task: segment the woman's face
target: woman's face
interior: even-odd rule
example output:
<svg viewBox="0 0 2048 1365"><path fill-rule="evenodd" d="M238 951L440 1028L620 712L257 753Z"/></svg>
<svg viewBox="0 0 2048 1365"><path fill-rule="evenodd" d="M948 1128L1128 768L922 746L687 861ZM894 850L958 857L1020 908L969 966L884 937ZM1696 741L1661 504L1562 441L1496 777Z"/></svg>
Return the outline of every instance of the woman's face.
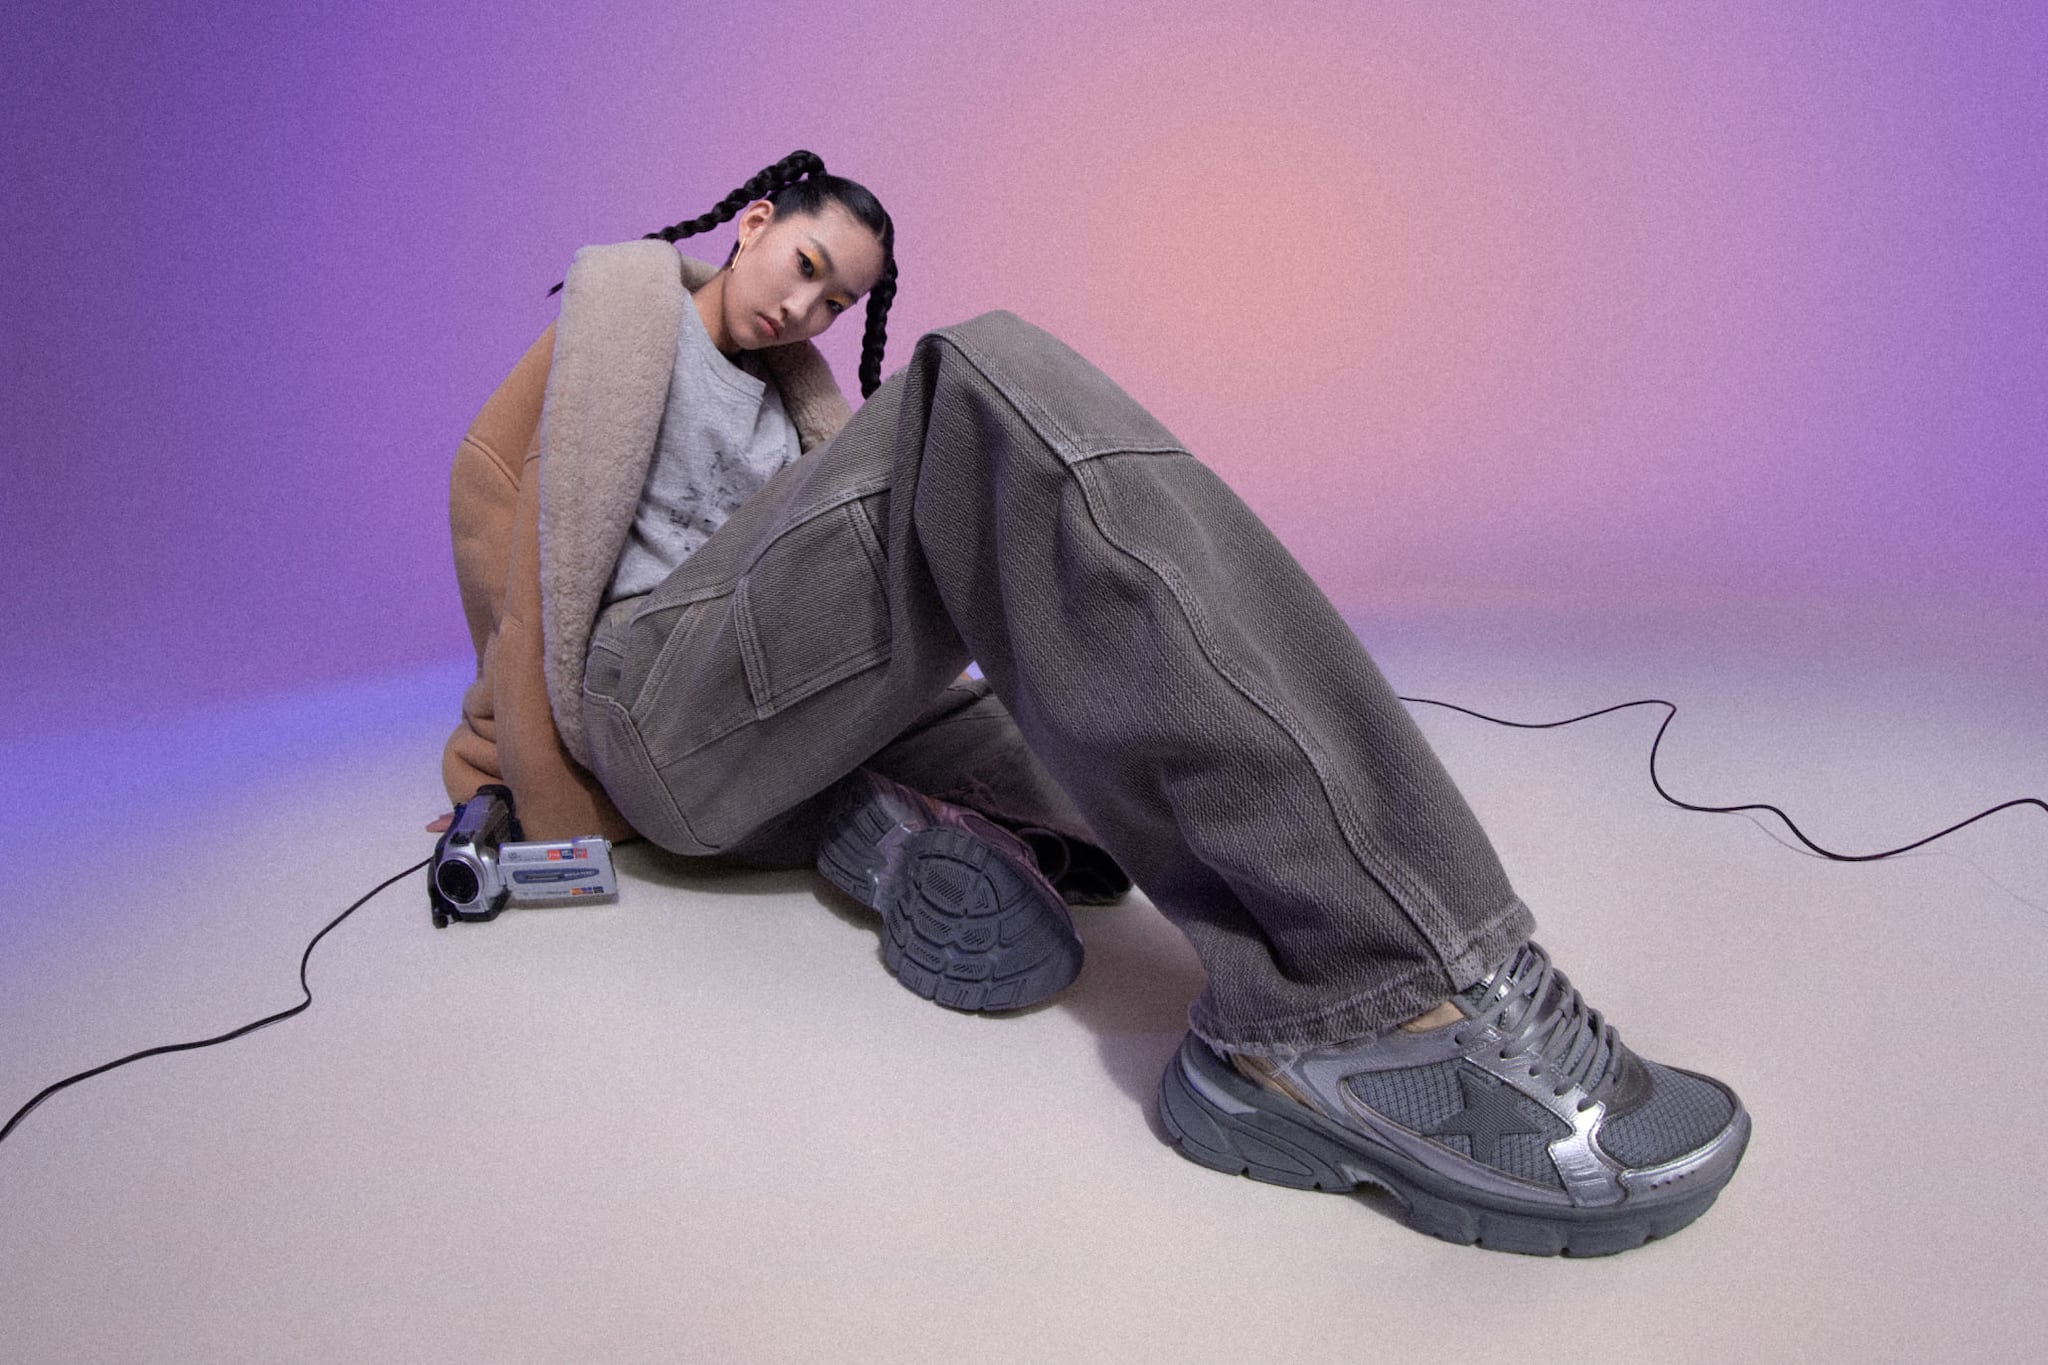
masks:
<svg viewBox="0 0 2048 1365"><path fill-rule="evenodd" d="M739 257L726 272L722 308L727 337L738 350L753 350L805 340L819 335L876 284L885 264L880 240L840 205L830 204L818 215L778 214L765 199L749 205L738 218Z"/></svg>

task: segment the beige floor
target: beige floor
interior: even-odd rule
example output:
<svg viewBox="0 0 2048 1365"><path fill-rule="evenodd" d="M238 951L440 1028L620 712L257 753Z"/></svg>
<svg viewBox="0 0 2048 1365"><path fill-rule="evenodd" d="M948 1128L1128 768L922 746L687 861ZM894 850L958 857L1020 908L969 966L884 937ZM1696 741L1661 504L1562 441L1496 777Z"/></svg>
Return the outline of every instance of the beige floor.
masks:
<svg viewBox="0 0 2048 1365"><path fill-rule="evenodd" d="M1141 897L1083 914L1089 966L1064 998L1015 1018L958 1017L910 997L879 969L874 923L807 874L688 876L633 848L617 906L509 913L493 924L431 929L418 875L373 901L319 947L310 1012L222 1048L150 1060L66 1090L0 1147L0 1354L13 1361L1215 1361L1248 1359L2039 1360L2048 1219L2048 814L2021 808L1905 859L1850 867L1804 855L1767 820L1682 814L1656 801L1642 770L1656 715L1637 711L1561 732L1518 733L1426 710L1421 719L1490 828L1558 959L1642 1052L1731 1079L1757 1119L1747 1164L1713 1211L1678 1237L1605 1261L1532 1260L1446 1245L1405 1230L1374 1200L1285 1191L1197 1169L1162 1144L1151 1094L1200 977L1186 945ZM12 872L0 909L0 1121L48 1081L139 1047L209 1034L290 1003L306 938L371 883L426 854L446 672L186 718L154 740L107 733L5 755ZM1776 799L1818 838L1857 850L1902 842L2004 797L2048 793L2048 672L2038 624L1974 615L1856 620L1814 612L1785 623L1384 627L1374 648L1399 687L1533 719L1654 692L1686 708L1665 751L1667 783L1702 800Z"/></svg>

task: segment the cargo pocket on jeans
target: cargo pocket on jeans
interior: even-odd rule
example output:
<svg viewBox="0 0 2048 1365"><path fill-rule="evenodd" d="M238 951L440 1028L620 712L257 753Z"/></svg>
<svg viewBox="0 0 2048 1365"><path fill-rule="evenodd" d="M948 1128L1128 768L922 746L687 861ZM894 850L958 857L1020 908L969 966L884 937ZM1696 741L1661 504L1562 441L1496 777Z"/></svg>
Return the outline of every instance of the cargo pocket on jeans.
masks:
<svg viewBox="0 0 2048 1365"><path fill-rule="evenodd" d="M886 661L892 651L884 551L873 520L886 504L886 491L835 505L780 533L737 583L734 603L746 676L757 719L767 717L835 683Z"/></svg>

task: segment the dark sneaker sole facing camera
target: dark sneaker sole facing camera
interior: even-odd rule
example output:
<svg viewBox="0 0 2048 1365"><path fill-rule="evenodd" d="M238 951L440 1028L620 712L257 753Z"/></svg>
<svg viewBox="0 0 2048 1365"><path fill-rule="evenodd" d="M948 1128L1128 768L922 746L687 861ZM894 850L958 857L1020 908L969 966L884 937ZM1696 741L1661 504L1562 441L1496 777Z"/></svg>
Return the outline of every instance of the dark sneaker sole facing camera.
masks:
<svg viewBox="0 0 2048 1365"><path fill-rule="evenodd" d="M841 783L820 840L816 867L830 882L883 917L882 947L885 966L909 991L962 1011L1002 1011L1032 1006L1062 991L1079 974L1084 954L1065 901L1041 872L1031 849L1013 834L973 811L932 798L862 768Z"/></svg>
<svg viewBox="0 0 2048 1365"><path fill-rule="evenodd" d="M1389 1191L1410 1227L1453 1242L1534 1255L1604 1256L1680 1230L1705 1211L1736 1172L1750 1133L1750 1118L1733 1092L1717 1080L1637 1058L1532 942L1453 1002L1465 1018L1423 1033L1395 1032L1282 1060L1226 1058L1191 1034L1160 1081L1161 1118L1183 1156L1214 1169L1287 1186L1347 1193L1366 1183Z"/></svg>

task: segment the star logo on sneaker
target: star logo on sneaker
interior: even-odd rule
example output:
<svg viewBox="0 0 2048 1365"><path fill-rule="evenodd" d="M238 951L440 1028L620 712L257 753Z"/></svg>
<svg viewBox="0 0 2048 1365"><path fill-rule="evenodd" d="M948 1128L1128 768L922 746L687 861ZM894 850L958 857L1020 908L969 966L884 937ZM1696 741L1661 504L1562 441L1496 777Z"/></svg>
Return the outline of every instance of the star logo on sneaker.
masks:
<svg viewBox="0 0 2048 1365"><path fill-rule="evenodd" d="M1456 1075L1466 1101L1463 1108L1423 1134L1438 1139L1449 1134L1464 1134L1470 1139L1472 1159L1494 1166L1499 1143L1502 1138L1517 1134L1544 1135L1544 1126L1531 1120L1518 1101L1520 1095L1509 1085L1487 1080L1468 1067L1461 1067Z"/></svg>

